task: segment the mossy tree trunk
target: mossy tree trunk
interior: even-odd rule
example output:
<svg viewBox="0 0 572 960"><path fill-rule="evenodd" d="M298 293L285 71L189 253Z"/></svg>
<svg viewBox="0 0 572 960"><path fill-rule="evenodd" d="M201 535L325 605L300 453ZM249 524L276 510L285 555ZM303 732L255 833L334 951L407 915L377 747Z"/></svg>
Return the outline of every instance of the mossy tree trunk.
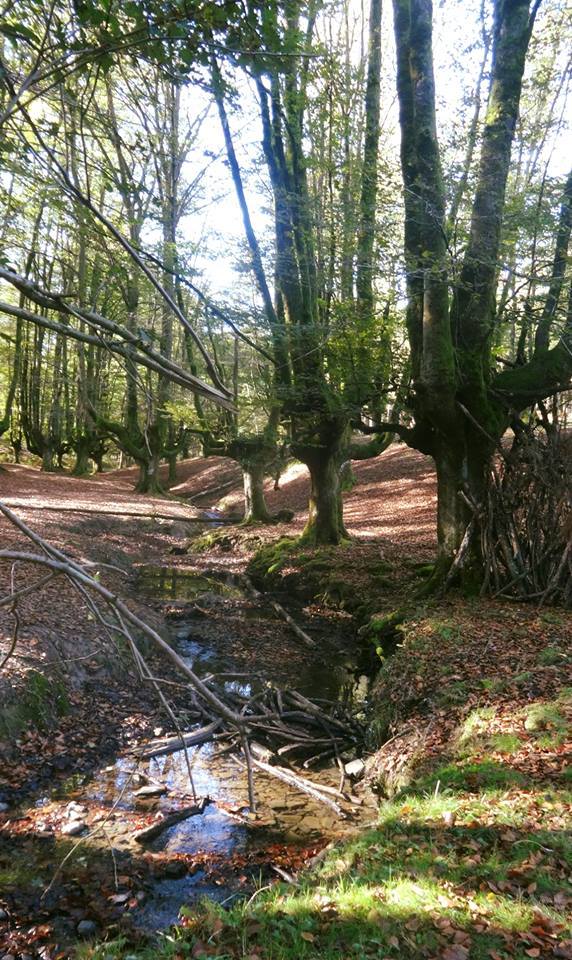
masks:
<svg viewBox="0 0 572 960"><path fill-rule="evenodd" d="M272 518L265 501L264 488L265 468L264 463L253 463L243 464L244 499L245 507L243 524L267 523L271 522Z"/></svg>
<svg viewBox="0 0 572 960"><path fill-rule="evenodd" d="M234 459L240 464L243 474L244 502L244 524L268 523L273 520L266 503L264 489L264 480L276 458L277 450L277 433L280 416L280 409L278 405L273 405L265 429L261 434L253 436L236 436L224 446L224 453Z"/></svg>
<svg viewBox="0 0 572 960"><path fill-rule="evenodd" d="M566 333L551 351L543 330L540 347L532 361L521 368L496 373L492 353L497 277L505 194L528 45L538 4L529 5L528 0L496 0L491 81L472 211L470 233L457 285L449 302L444 191L437 134L432 45L432 4L426 0L393 0L397 55L397 86L400 111L402 172L405 190L405 252L408 296L407 323L411 352L415 428L405 440L434 457L437 467L439 566L445 572L457 553L473 514L466 500L483 510L485 485L493 454L513 414L570 381L572 370L572 353L565 350ZM476 539L465 563L472 581L480 560ZM559 232L557 263L562 264L564 232Z"/></svg>
<svg viewBox="0 0 572 960"><path fill-rule="evenodd" d="M308 514L308 519L302 535L302 540L312 545L337 545L347 535L343 523L343 502L338 459L334 456L326 454L308 457L306 461L310 474L311 481Z"/></svg>
<svg viewBox="0 0 572 960"><path fill-rule="evenodd" d="M139 475L135 490L138 493L152 495L160 495L164 493L164 488L160 480L159 469L160 471L160 455L156 452L155 454L151 454L147 459L138 461Z"/></svg>
<svg viewBox="0 0 572 960"><path fill-rule="evenodd" d="M83 477L88 475L91 471L90 465L92 446L92 436L80 436L75 439L74 447L76 458L72 473L75 477Z"/></svg>
<svg viewBox="0 0 572 960"><path fill-rule="evenodd" d="M341 410L338 415L319 419L311 444L304 439L296 441L292 444L292 450L295 456L307 466L310 474L310 490L308 520L302 535L303 541L312 544L338 544L349 536L344 525L343 514L343 488L340 471L348 451L349 424Z"/></svg>

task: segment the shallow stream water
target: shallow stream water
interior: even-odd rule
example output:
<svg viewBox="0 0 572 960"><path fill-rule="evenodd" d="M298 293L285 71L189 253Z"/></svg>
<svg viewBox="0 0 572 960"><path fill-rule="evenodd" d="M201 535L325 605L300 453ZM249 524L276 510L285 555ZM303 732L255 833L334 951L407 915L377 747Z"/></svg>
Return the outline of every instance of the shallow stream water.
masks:
<svg viewBox="0 0 572 960"><path fill-rule="evenodd" d="M303 627L315 635L336 634L330 663L321 655L300 648L297 640L269 605L245 595L236 578L228 574L147 565L140 568L136 591L141 598L158 606L163 611L166 634L178 652L199 675L229 675L224 686L248 695L266 682L293 688L310 697L332 700L351 697L357 709L364 708L369 680L357 667L350 652L339 652L349 621L328 621L306 616ZM257 818L248 812L248 793L245 770L234 757L213 743L188 749L196 794L211 799L203 814L191 817L167 829L147 848L153 853L184 856L187 865L196 858L198 869L185 875L157 879L133 917L135 924L146 929L160 929L176 921L182 904L190 904L205 896L224 902L244 893L247 868L241 872L240 863L251 866L246 886L251 890L257 869L261 882L271 869L272 852L279 846L317 847L346 829L328 807L271 777L256 774ZM106 826L107 838L119 856L141 851L134 842L128 815L134 811L154 815L160 811L168 813L192 800L187 767L183 750L141 762L134 757L122 757L95 776L75 797L85 803L114 811L113 822ZM164 796L144 799L134 795L143 782L162 783L169 791ZM234 876L213 879L208 865L234 860L240 865ZM303 771L303 775L337 787L339 783L339 770L335 766L315 773ZM357 819L372 819L372 807L367 804L355 811Z"/></svg>

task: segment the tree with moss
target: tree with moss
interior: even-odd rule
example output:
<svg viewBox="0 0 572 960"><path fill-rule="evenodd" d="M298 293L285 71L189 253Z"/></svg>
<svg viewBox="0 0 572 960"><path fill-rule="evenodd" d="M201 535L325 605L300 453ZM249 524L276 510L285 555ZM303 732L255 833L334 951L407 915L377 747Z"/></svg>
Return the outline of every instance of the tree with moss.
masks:
<svg viewBox="0 0 572 960"><path fill-rule="evenodd" d="M483 512L490 463L506 429L525 408L570 386L572 371L572 323L569 308L561 307L566 285L564 266L569 237L569 192L565 192L553 270L546 298L546 314L538 328L535 351L527 363L499 367L494 354L499 264L507 186L528 48L540 4L521 0L495 0L490 85L471 206L470 227L460 267L452 277L446 230L446 201L438 139L432 41L432 5L430 0L393 0L397 58L397 87L400 111L401 151L405 212L405 258L407 282L407 326L411 353L412 387L409 405L414 417L413 428L400 431L409 444L435 458L438 482L439 575L448 570L463 546L465 577L482 579L478 537L474 535L470 549L466 549L470 531L479 529L473 519Z"/></svg>
<svg viewBox="0 0 572 960"><path fill-rule="evenodd" d="M351 454L352 425L373 393L374 374L379 375L385 354L374 347L375 337L383 339L376 310L373 276L378 175L381 37L381 4L374 0L370 10L369 49L366 84L359 89L364 102L362 134L352 148L359 151L357 187L352 197L346 180L336 199L332 187L345 139L333 100L318 105L324 113L330 150L327 157L312 152L312 103L320 100L320 76L310 68L317 51L315 34L319 7L311 3L283 3L276 0L262 10L254 6L248 12L254 48L246 61L236 58L254 77L261 128L261 146L273 202L273 226L272 285L252 223L230 125L227 104L231 90L218 60L212 57L213 87L226 143L229 165L242 213L253 273L257 282L274 355L274 383L276 402L290 425L292 454L308 467L311 484L308 521L302 537L308 542L337 544L347 535L344 527L340 467ZM350 329L351 346L342 363L339 330L341 321ZM316 212L321 209L330 212L330 221L326 228ZM376 452L388 441L385 435L376 442ZM319 167L327 173L321 180L314 174ZM330 194L320 194L319 182ZM353 228L356 240L349 243Z"/></svg>

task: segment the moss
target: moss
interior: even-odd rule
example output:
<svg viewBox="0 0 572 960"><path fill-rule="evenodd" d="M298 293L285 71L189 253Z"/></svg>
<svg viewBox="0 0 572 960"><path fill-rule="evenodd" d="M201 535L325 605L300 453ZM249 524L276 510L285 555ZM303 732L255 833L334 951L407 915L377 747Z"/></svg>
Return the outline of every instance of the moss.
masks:
<svg viewBox="0 0 572 960"><path fill-rule="evenodd" d="M59 678L51 678L38 671L32 670L27 674L24 688L19 695L17 702L7 703L0 711L0 732L7 737L13 737L30 724L41 729L46 729L53 725L58 717L66 715L69 711L69 702L63 681Z"/></svg>
<svg viewBox="0 0 572 960"><path fill-rule="evenodd" d="M405 619L405 614L402 610L398 609L382 617L376 616L371 617L367 624L360 629L359 633L366 641L371 643L375 646L377 655L383 660L387 653L396 643L400 635L400 628Z"/></svg>
<svg viewBox="0 0 572 960"><path fill-rule="evenodd" d="M367 746L369 750L376 750L386 742L390 734L391 724L395 717L395 711L393 706L388 700L375 700L372 706L372 714L368 722L367 735Z"/></svg>
<svg viewBox="0 0 572 960"><path fill-rule="evenodd" d="M228 539L228 532L223 529L218 529L198 536L189 541L187 549L187 553L199 553L206 552L221 545L221 542Z"/></svg>
<svg viewBox="0 0 572 960"><path fill-rule="evenodd" d="M291 558L296 546L297 541L293 538L284 537L275 542L262 547L251 559L247 568L249 576L260 583L272 578L281 571L286 562Z"/></svg>

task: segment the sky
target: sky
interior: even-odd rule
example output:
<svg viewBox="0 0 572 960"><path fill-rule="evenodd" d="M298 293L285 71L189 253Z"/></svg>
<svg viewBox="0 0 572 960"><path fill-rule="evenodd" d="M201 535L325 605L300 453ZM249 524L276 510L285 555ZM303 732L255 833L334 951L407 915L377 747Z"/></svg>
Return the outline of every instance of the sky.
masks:
<svg viewBox="0 0 572 960"><path fill-rule="evenodd" d="M187 218L182 225L183 235L199 245L197 267L201 272L200 282L214 297L229 298L251 296L246 275L234 269L235 256L228 251L244 249L244 229L229 172L224 162L224 147L217 111L214 107L202 127L199 146L220 156L209 171L204 208L197 214ZM474 90L482 58L480 14L481 0L441 0L435 4L434 25L434 53L439 131L444 162L462 161L463 149L460 132L468 127L473 108L465 102ZM386 1L383 13L383 90L384 142L398 163L399 136L395 81L393 30L391 4ZM255 159L260 156L260 124L252 91L248 83L242 78L237 108L229 112L236 148L245 170L252 169ZM572 151L572 130L564 121L556 136L549 136L542 152L549 176L564 178L567 173ZM251 216L260 238L272 228L269 213L261 203L261 177L246 178ZM358 24L362 15L362 2L352 0L351 14ZM542 11L535 28L537 36L542 35L545 25ZM568 75L568 83L564 85L556 114L560 114L570 80ZM198 107L195 91L189 91L189 106ZM355 55L359 55L360 42L358 25ZM534 98L525 105L529 112L534 112ZM194 164L202 162L200 147ZM555 3L563 9L567 4Z"/></svg>

